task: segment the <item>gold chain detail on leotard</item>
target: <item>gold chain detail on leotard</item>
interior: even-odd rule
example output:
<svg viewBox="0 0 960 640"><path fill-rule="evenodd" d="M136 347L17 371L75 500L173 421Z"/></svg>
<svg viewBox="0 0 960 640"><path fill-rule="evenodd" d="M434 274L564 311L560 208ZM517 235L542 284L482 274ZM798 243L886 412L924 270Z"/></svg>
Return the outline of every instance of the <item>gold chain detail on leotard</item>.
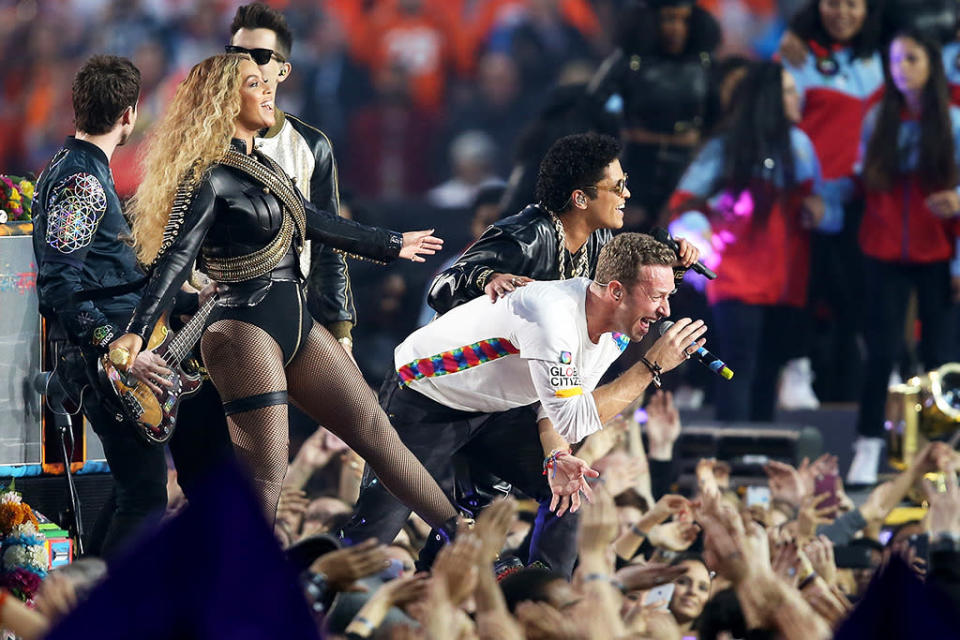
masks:
<svg viewBox="0 0 960 640"><path fill-rule="evenodd" d="M280 230L269 244L254 252L240 256L222 258L203 254L202 263L211 279L221 282L240 282L264 275L277 267L295 239L297 253L301 250L306 230L306 218L303 204L286 175L272 159L264 155L258 156L270 163L272 171L255 159L231 150L220 160L220 164L238 169L265 185L279 199L284 214Z"/></svg>

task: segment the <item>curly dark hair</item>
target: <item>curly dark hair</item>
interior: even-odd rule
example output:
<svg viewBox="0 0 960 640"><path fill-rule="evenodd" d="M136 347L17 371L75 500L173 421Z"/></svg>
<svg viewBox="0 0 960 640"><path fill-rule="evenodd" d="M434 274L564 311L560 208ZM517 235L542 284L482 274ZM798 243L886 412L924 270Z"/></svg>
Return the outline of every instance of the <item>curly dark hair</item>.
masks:
<svg viewBox="0 0 960 640"><path fill-rule="evenodd" d="M571 193L578 189L587 190L595 187L596 183L604 178L604 170L612 161L618 158L622 148L620 142L612 137L591 132L566 136L556 141L547 152L540 165L536 190L536 197L542 205L551 211L561 213L571 206Z"/></svg>
<svg viewBox="0 0 960 640"><path fill-rule="evenodd" d="M78 131L94 135L101 135L109 132L127 108L136 106L141 88L141 75L136 66L128 59L116 56L104 55L97 55L90 58L76 74L72 87L72 98L75 117L75 126Z"/></svg>
<svg viewBox="0 0 960 640"><path fill-rule="evenodd" d="M632 4L624 9L619 17L616 38L617 45L628 55L648 56L662 54L660 32L660 7L653 3ZM712 54L717 48L722 40L722 30L716 19L706 10L694 4L688 23L688 36L682 57L699 54L703 52Z"/></svg>
<svg viewBox="0 0 960 640"><path fill-rule="evenodd" d="M283 14L261 2L256 2L241 6L237 9L230 27L231 36L235 35L241 28L250 29L264 28L273 31L276 35L278 53L286 59L290 58L293 41L292 33Z"/></svg>

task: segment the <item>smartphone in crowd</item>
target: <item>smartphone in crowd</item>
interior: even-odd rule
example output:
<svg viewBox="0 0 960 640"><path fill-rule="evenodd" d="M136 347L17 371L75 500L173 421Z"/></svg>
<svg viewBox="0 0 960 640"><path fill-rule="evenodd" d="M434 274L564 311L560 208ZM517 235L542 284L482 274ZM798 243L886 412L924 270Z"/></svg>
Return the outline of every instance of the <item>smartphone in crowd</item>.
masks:
<svg viewBox="0 0 960 640"><path fill-rule="evenodd" d="M824 493L830 496L817 503L819 509L831 507L833 508L832 512L827 517L836 517L836 509L839 504L839 498L837 494L837 487L838 475L831 473L818 476L815 481L814 494L818 499L822 497Z"/></svg>
<svg viewBox="0 0 960 640"><path fill-rule="evenodd" d="M765 486L747 486L745 500L747 507L760 506L766 508L770 508L771 494L769 487Z"/></svg>
<svg viewBox="0 0 960 640"><path fill-rule="evenodd" d="M669 583L652 588L646 593L642 605L650 605L656 603L660 603L656 610L667 610L672 599L675 588L674 583Z"/></svg>

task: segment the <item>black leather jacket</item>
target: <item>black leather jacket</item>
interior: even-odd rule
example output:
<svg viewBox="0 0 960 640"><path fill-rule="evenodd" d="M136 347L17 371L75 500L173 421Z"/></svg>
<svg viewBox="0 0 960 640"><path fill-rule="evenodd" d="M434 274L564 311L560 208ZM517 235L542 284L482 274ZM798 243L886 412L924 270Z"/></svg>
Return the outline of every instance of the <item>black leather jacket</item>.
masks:
<svg viewBox="0 0 960 640"><path fill-rule="evenodd" d="M209 257L226 258L249 254L267 245L277 234L284 216L279 200L262 184L239 170L215 163L207 172L199 186L174 242L155 264L151 278L126 330L146 339L160 315L188 276L200 252ZM398 257L403 237L398 233L357 223L316 208L306 201L307 239L318 241L340 250L381 261L388 261ZM219 295L221 306L253 306L265 297L273 281L302 281L298 263L298 242L296 238L287 253L270 273L241 282L222 285ZM234 148L242 152L245 148L242 141L234 140Z"/></svg>
<svg viewBox="0 0 960 640"><path fill-rule="evenodd" d="M529 205L519 213L501 220L489 227L479 239L467 249L454 265L437 275L428 293L428 304L440 314L482 295L486 277L492 272L526 276L536 280L560 280L557 234L548 212L538 205ZM613 237L610 229L599 229L591 234L586 245L589 268L588 277L592 277L595 272L600 249ZM565 262L568 273L563 276L568 278L573 261L568 252Z"/></svg>
<svg viewBox="0 0 960 640"><path fill-rule="evenodd" d="M317 208L339 216L339 195L338 172L330 140L323 132L291 114L277 111L276 124L255 139L255 147L275 160L293 180L302 194ZM311 310L316 314L316 319L338 338L349 337L357 318L347 264L343 255L319 242L311 242L309 248L309 272L307 276Z"/></svg>
<svg viewBox="0 0 960 640"><path fill-rule="evenodd" d="M118 335L139 299L135 290L94 300L82 298L82 294L142 281L145 276L138 267L133 250L124 240L130 238L130 229L122 213L106 155L97 146L70 136L39 178L35 195L33 245L38 267L38 287L40 312L64 331L71 342L79 346L103 348Z"/></svg>

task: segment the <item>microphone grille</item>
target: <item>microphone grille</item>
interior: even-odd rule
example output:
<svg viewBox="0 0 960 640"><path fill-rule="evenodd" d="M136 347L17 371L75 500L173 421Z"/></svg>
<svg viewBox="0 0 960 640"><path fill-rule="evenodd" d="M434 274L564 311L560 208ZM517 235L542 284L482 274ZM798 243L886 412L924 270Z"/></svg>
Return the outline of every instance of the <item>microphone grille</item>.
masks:
<svg viewBox="0 0 960 640"><path fill-rule="evenodd" d="M659 326L659 332L661 336L667 331L668 331L670 327L674 325L674 322L669 320L662 320Z"/></svg>
<svg viewBox="0 0 960 640"><path fill-rule="evenodd" d="M651 232L652 237L658 241L667 245L670 246L672 239L669 234L666 230L660 227L655 227Z"/></svg>

